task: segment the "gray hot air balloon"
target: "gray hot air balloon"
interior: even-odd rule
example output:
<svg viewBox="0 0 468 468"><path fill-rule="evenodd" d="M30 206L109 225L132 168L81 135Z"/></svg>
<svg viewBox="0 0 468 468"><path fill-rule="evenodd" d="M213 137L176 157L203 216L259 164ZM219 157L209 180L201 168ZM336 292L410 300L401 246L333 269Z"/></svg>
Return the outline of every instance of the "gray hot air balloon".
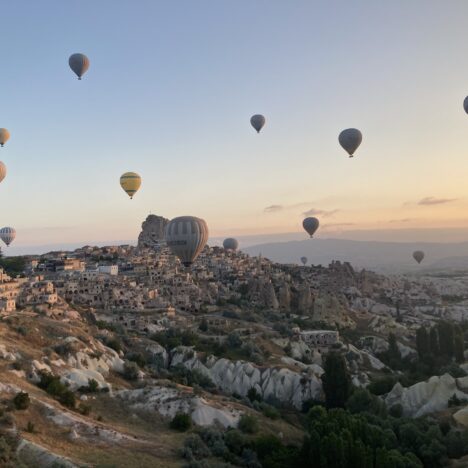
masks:
<svg viewBox="0 0 468 468"><path fill-rule="evenodd" d="M16 232L14 228L10 227L5 227L1 229L0 230L0 239L4 241L7 246L9 246L11 242L15 239L16 235Z"/></svg>
<svg viewBox="0 0 468 468"><path fill-rule="evenodd" d="M223 241L223 245L224 249L228 250L232 250L234 251L238 249L238 241L234 238L227 238Z"/></svg>
<svg viewBox="0 0 468 468"><path fill-rule="evenodd" d="M256 114L251 117L250 122L254 129L255 129L258 134L265 124L266 120L264 116L260 114Z"/></svg>
<svg viewBox="0 0 468 468"><path fill-rule="evenodd" d="M167 244L171 249L174 254L178 257L185 266L190 266L198 256L203 249L208 239L208 228L206 222L202 219L191 216L183 216L172 219L167 225L165 235Z"/></svg>
<svg viewBox="0 0 468 468"><path fill-rule="evenodd" d="M316 232L319 226L319 221L317 218L313 217L308 217L303 220L303 227L305 230L310 236L312 238L314 233Z"/></svg>
<svg viewBox="0 0 468 468"><path fill-rule="evenodd" d="M362 141L362 133L357 129L353 128L349 128L342 131L339 135L339 144L343 147L350 157L353 157L354 153L360 145Z"/></svg>
<svg viewBox="0 0 468 468"><path fill-rule="evenodd" d="M414 252L413 253L413 258L416 260L418 264L420 264L424 258L425 255L423 251L416 251Z"/></svg>
<svg viewBox="0 0 468 468"><path fill-rule="evenodd" d="M464 100L463 105L465 112L468 113L468 95Z"/></svg>
<svg viewBox="0 0 468 468"><path fill-rule="evenodd" d="M73 72L77 75L79 80L81 80L81 78L86 72L89 68L90 63L88 58L84 54L78 53L74 53L69 58L69 65Z"/></svg>
<svg viewBox="0 0 468 468"><path fill-rule="evenodd" d="M303 256L302 258L301 256L301 260L300 258L302 264L305 266L306 265L308 260L307 257Z"/></svg>

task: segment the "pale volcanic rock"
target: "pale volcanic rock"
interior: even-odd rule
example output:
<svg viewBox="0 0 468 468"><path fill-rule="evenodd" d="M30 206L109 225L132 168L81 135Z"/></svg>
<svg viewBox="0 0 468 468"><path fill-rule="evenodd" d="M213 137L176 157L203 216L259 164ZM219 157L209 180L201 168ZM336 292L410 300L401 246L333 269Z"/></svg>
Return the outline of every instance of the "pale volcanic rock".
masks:
<svg viewBox="0 0 468 468"><path fill-rule="evenodd" d="M435 412L442 411L448 407L448 400L454 395L461 400L468 400L468 394L461 390L460 388L466 387L466 377L459 381L448 374L440 376L434 376L424 382L419 382L409 387L405 388L399 383L396 384L386 397L385 402L389 408L397 404L402 405L404 416L418 417Z"/></svg>
<svg viewBox="0 0 468 468"><path fill-rule="evenodd" d="M273 400L292 405L301 409L303 402L312 398L320 398L322 393L322 385L319 376L311 373L309 368L305 373L295 372L285 368L262 368L254 366L250 362L238 361L234 362L224 358L218 359L211 357L203 364L197 357L196 353L189 348L178 347L175 351L170 365L182 364L189 369L196 369L211 379L218 388L228 393L236 393L244 397L251 388L255 388L266 400Z"/></svg>

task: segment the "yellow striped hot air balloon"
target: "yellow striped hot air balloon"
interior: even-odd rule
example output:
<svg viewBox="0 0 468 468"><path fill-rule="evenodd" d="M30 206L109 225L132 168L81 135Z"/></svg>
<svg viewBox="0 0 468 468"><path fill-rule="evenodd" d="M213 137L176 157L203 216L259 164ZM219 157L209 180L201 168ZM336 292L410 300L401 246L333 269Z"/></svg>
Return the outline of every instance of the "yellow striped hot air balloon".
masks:
<svg viewBox="0 0 468 468"><path fill-rule="evenodd" d="M134 172L125 172L120 178L120 184L123 189L130 197L132 199L134 195L139 189L141 185L141 179L140 175Z"/></svg>

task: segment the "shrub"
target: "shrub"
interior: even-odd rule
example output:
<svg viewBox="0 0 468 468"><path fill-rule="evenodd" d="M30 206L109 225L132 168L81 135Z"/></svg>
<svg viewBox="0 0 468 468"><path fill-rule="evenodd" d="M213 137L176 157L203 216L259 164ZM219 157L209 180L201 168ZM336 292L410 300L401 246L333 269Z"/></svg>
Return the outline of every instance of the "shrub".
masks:
<svg viewBox="0 0 468 468"><path fill-rule="evenodd" d="M189 453L193 458L199 459L208 457L212 454L209 449L203 441L198 434L192 434L187 437L184 442L184 453Z"/></svg>
<svg viewBox="0 0 468 468"><path fill-rule="evenodd" d="M262 398L261 394L257 391L255 387L251 387L248 392L247 395L248 399L252 402L256 401L261 402L262 400Z"/></svg>
<svg viewBox="0 0 468 468"><path fill-rule="evenodd" d="M403 413L403 408L401 404L395 404L389 409L389 413L392 417L397 418L398 418L402 417Z"/></svg>
<svg viewBox="0 0 468 468"><path fill-rule="evenodd" d="M144 368L146 366L147 362L146 358L141 353L137 352L131 352L133 353L129 353L124 357L130 361L135 362L140 368Z"/></svg>
<svg viewBox="0 0 468 468"><path fill-rule="evenodd" d="M99 387L99 386L98 382L94 379L88 379L88 390L90 393L94 393L98 391Z"/></svg>
<svg viewBox="0 0 468 468"><path fill-rule="evenodd" d="M240 419L238 425L238 427L242 432L252 434L258 432L259 427L257 419L253 416L251 415L243 414Z"/></svg>
<svg viewBox="0 0 468 468"><path fill-rule="evenodd" d="M275 420L280 418L280 414L278 410L274 407L273 406L264 404L261 408L263 415L271 419Z"/></svg>
<svg viewBox="0 0 468 468"><path fill-rule="evenodd" d="M67 389L59 396L59 402L65 406L69 408L75 408L76 403L76 399L75 395L72 391Z"/></svg>
<svg viewBox="0 0 468 468"><path fill-rule="evenodd" d="M139 370L138 366L135 362L125 361L124 366L124 371L123 375L125 379L130 380L137 380L139 375Z"/></svg>
<svg viewBox="0 0 468 468"><path fill-rule="evenodd" d="M24 410L28 408L30 404L30 401L29 394L24 392L18 392L13 399L13 403L16 409L19 410Z"/></svg>
<svg viewBox="0 0 468 468"><path fill-rule="evenodd" d="M122 346L120 340L119 340L116 338L110 338L105 341L106 346L114 350L118 353L122 350Z"/></svg>
<svg viewBox="0 0 468 468"><path fill-rule="evenodd" d="M30 433L34 433L36 432L34 423L30 421L28 421L25 431Z"/></svg>
<svg viewBox="0 0 468 468"><path fill-rule="evenodd" d="M170 428L181 432L184 432L190 429L192 425L192 421L190 415L189 415L185 413L177 413L171 421L170 424Z"/></svg>

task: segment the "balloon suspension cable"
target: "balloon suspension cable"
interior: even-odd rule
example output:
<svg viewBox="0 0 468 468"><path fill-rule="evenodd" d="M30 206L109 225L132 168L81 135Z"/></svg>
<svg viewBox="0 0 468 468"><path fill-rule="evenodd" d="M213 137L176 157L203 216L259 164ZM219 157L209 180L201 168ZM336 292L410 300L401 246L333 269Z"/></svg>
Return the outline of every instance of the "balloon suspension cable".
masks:
<svg viewBox="0 0 468 468"><path fill-rule="evenodd" d="M83 78L79 77L78 76L78 80L81 80Z"/></svg>

